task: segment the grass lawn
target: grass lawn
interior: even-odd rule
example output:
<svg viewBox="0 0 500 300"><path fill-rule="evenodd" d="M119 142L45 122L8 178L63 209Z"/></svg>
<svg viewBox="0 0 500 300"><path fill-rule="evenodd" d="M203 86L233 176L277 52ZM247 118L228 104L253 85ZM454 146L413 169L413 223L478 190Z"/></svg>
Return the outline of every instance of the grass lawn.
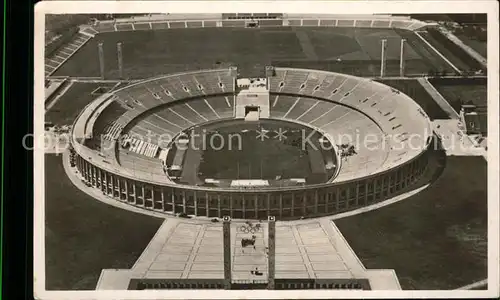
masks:
<svg viewBox="0 0 500 300"><path fill-rule="evenodd" d="M456 67L460 70L467 70L474 69L474 67L469 65L466 61L462 60L459 56L454 54L454 52L446 47L440 42L433 37L432 36L432 35L426 32L421 32L420 35L435 48L443 55ZM453 69L452 69L448 72L454 73ZM447 70L449 69L444 69Z"/></svg>
<svg viewBox="0 0 500 300"><path fill-rule="evenodd" d="M256 29L238 28L205 28L103 33L99 34L85 45L69 60L58 69L54 75L80 76L99 76L99 67L97 51L97 44L103 41L106 75L110 78L117 77L118 73L116 43L122 42L123 48L124 73L127 78L145 78L161 74L231 65L237 65L242 76L262 76L266 65L285 66L328 70L362 76L378 76L380 68L380 39L387 39L387 75L399 75L399 45L401 38L406 38L410 42L406 52L406 68L408 73L426 73L431 69L445 69L450 67L410 31L386 29L350 28L324 28L320 27L302 28L277 27ZM341 58L343 62L337 63L336 58Z"/></svg>
<svg viewBox="0 0 500 300"><path fill-rule="evenodd" d="M116 84L104 83L74 83L59 99L50 110L46 111L45 116L45 120L57 125L71 125L83 108L98 97L98 95L91 95L92 92L99 87L112 87Z"/></svg>
<svg viewBox="0 0 500 300"><path fill-rule="evenodd" d="M485 78L477 78L475 79L456 79L452 80L446 79L432 79L430 81L440 93L451 105L457 112L460 112L461 105L470 102L477 105L487 105L487 83Z"/></svg>
<svg viewBox="0 0 500 300"><path fill-rule="evenodd" d="M487 278L487 167L483 157L462 157L448 156L443 174L433 185L420 193L398 203L370 212L334 221L367 269L386 268L395 269L403 289L453 289Z"/></svg>
<svg viewBox="0 0 500 300"><path fill-rule="evenodd" d="M107 268L131 268L158 229L162 222L160 219L135 213L110 206L94 199L77 189L68 178L63 168L61 156L51 155L45 155L45 162L46 181L45 186L46 192L45 201L46 213L45 230L46 252L46 289L51 290L91 290L95 288L102 269Z"/></svg>
<svg viewBox="0 0 500 300"><path fill-rule="evenodd" d="M258 125L243 123L217 129L218 134L214 135L210 133L206 136L207 145L213 144L213 148L209 146L203 150L201 163L198 171L203 178L220 179L253 179L276 180L278 175L282 179L298 178L311 179L311 170L308 152L302 148L302 136L308 136L311 130L300 125L287 122L269 121L261 120ZM258 128L269 131L263 139L258 138ZM281 128L284 137L280 140L277 134ZM322 153L318 159L323 159ZM226 141L220 145L219 141ZM218 146L224 146L221 150ZM317 134L316 139L321 136Z"/></svg>

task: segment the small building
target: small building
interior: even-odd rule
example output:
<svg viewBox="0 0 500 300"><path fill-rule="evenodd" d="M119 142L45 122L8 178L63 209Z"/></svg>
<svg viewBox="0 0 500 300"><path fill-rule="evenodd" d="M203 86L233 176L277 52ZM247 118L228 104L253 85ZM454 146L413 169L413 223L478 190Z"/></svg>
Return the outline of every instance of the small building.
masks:
<svg viewBox="0 0 500 300"><path fill-rule="evenodd" d="M460 116L462 124L464 124L464 128L466 129L466 133L470 135L478 135L487 136L487 109L486 105L478 105L468 104L464 106L463 104L460 112Z"/></svg>

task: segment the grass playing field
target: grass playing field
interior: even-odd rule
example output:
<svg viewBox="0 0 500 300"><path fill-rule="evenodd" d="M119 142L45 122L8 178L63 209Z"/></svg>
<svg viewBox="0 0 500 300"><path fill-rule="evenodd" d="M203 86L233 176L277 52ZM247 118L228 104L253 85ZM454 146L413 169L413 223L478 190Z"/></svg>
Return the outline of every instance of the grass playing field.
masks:
<svg viewBox="0 0 500 300"><path fill-rule="evenodd" d="M452 80L446 79L431 79L430 81L439 92L451 105L459 113L462 106L460 105L469 103L479 105L487 105L487 82L486 78L476 78L474 79L456 79Z"/></svg>
<svg viewBox="0 0 500 300"><path fill-rule="evenodd" d="M217 66L234 64L238 66L243 76L261 75L264 65L285 66L328 70L363 76L378 76L380 72L381 39L387 39L387 75L399 75L399 51L401 38L407 38L409 46L406 51L406 68L408 73L427 73L430 69L453 71L446 62L410 31L386 29L342 28L299 28L279 27L263 29L217 28L177 29L146 31L102 33L91 40L53 75L82 76L100 76L97 51L97 44L103 41L106 75L110 78L116 77L118 73L116 43L123 43L124 74L129 78L144 78L156 75L187 70L213 68ZM343 60L337 63L337 57Z"/></svg>
<svg viewBox="0 0 500 300"><path fill-rule="evenodd" d="M453 289L487 278L487 210L486 161L481 157L468 157L448 156L443 174L433 185L416 195L395 204L370 212L337 220L335 222L366 268L394 268L403 289Z"/></svg>
<svg viewBox="0 0 500 300"><path fill-rule="evenodd" d="M60 99L45 113L45 121L51 122L56 125L72 125L73 122L84 107L98 97L98 95L91 95L92 92L99 87L106 87L111 88L116 84L104 83L73 83L73 84L66 93L62 95Z"/></svg>
<svg viewBox="0 0 500 300"><path fill-rule="evenodd" d="M184 166L190 175L189 169L196 168L199 179L235 180L260 179L271 181L296 178L305 179L307 183L317 183L324 182L328 179L328 175L333 175L334 170L327 172L324 168L325 161L323 156L322 149L313 149L306 143L302 143L303 138L309 136L310 129L294 123L262 120L257 123L243 122L210 129L204 137L206 146L200 147L201 155L188 150L187 155L193 157L186 157ZM311 157L316 165L323 167L323 172L314 175L311 166ZM311 140L317 140L322 136L317 132ZM321 154L311 156L313 151L319 151ZM200 158L197 161L191 158L196 156ZM283 134L280 139L279 131Z"/></svg>
<svg viewBox="0 0 500 300"><path fill-rule="evenodd" d="M46 289L51 290L90 290L95 289L99 276L103 268L130 268L135 262L162 223L161 219L143 215L113 207L96 200L76 188L68 178L63 168L61 156L53 155L45 155L45 203L46 225L45 230L46 252Z"/></svg>

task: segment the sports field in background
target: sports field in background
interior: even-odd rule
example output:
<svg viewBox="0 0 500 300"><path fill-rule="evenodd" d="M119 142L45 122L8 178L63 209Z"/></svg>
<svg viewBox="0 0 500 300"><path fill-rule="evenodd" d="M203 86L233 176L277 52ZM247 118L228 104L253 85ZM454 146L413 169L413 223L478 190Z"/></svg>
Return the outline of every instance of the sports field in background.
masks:
<svg viewBox="0 0 500 300"><path fill-rule="evenodd" d="M91 93L100 87L111 88L117 84L115 83L73 83L69 88L53 105L45 114L45 121L53 123L55 125L72 125L77 116L84 108L88 104L99 96Z"/></svg>
<svg viewBox="0 0 500 300"><path fill-rule="evenodd" d="M412 32L397 29L349 28L322 28L318 27L304 28L277 27L264 29L230 28L204 28L102 33L97 35L85 45L53 74L60 76L100 76L99 69L97 45L102 41L104 50L106 77L114 78L118 77L118 64L116 50L116 43L121 42L123 46L124 73L127 78L145 78L157 75L188 70L204 69L237 64L242 76L251 76L260 75L266 65L319 69L339 72L362 76L378 76L380 72L381 39L387 39L387 75L399 76L399 64L400 42L402 38L407 39L406 57L406 69L409 74L427 74L430 70L455 72L447 63Z"/></svg>
<svg viewBox="0 0 500 300"><path fill-rule="evenodd" d="M487 78L477 78L475 79L456 79L452 80L448 79L431 79L430 81L443 97L445 97L454 109L458 112L460 112L461 106L463 104L487 105Z"/></svg>

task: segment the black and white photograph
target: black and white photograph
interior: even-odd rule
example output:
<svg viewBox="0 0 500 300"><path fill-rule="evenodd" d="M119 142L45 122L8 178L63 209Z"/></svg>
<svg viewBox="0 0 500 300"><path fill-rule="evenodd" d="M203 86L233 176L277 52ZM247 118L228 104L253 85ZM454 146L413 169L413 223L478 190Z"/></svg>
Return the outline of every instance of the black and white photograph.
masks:
<svg viewBox="0 0 500 300"><path fill-rule="evenodd" d="M320 2L284 1L178 1L44 1L35 8L35 129L32 142L35 161L34 291L37 299L258 299L450 297L481 298L499 296L498 155L498 3L494 1L391 1Z"/></svg>

